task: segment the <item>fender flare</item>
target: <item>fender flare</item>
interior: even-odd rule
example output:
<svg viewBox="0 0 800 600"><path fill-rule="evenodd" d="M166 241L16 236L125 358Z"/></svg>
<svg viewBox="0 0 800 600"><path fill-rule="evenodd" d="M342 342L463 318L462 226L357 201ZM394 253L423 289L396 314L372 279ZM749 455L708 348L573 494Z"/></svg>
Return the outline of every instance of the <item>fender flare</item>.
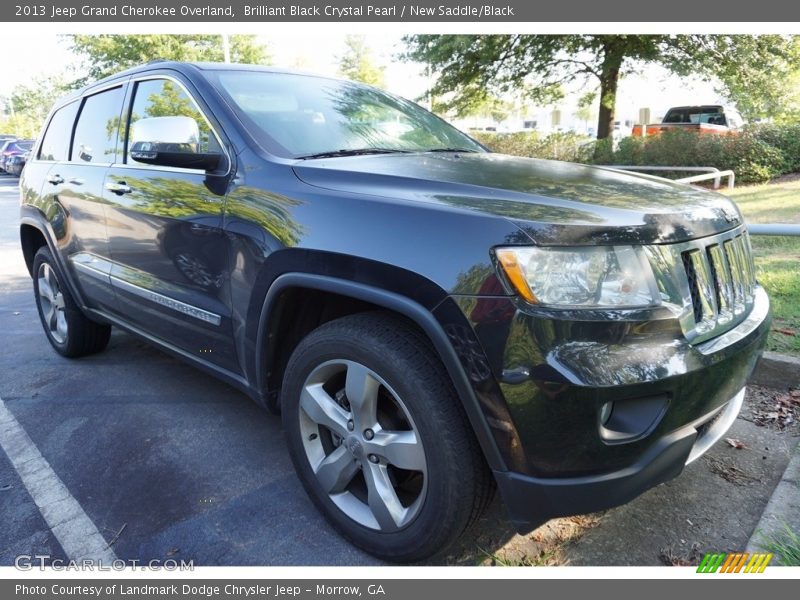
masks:
<svg viewBox="0 0 800 600"><path fill-rule="evenodd" d="M28 205L22 205L20 213L20 232L22 226L25 225L33 227L41 233L53 257L59 268L70 293L77 303L82 309L86 309L86 304L80 291L73 281L68 270L62 255L54 242L55 236L51 226L43 213L37 209Z"/></svg>
<svg viewBox="0 0 800 600"><path fill-rule="evenodd" d="M453 384L489 466L493 471L507 471L505 462L496 444L478 400L458 357L441 325L431 312L418 303L402 295L364 284L332 277L305 273L286 273L276 278L268 289L260 314L256 350L256 365L263 365L267 356L266 343L267 327L271 313L276 301L284 290L298 287L339 294L376 305L401 314L415 323L427 335L444 366ZM266 390L265 372L260 367L257 371L257 385L259 390Z"/></svg>

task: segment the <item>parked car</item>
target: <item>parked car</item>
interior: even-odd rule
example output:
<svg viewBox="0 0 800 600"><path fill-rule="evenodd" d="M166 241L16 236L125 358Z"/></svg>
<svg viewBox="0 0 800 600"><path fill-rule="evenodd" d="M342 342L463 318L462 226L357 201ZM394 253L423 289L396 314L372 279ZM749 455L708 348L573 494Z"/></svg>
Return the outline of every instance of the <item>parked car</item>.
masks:
<svg viewBox="0 0 800 600"><path fill-rule="evenodd" d="M414 103L365 85L256 66L156 62L111 76L57 102L21 178L21 241L45 335L56 352L70 358L103 351L115 325L234 385L271 411L281 413L290 454L307 493L336 529L356 545L388 561L413 561L443 551L482 513L497 486L514 525L524 533L553 517L609 509L676 475L724 435L742 406L745 385L770 330L769 299L755 277L747 229L735 204L723 195L658 178L597 167L496 155Z"/></svg>
<svg viewBox="0 0 800 600"><path fill-rule="evenodd" d="M25 152L27 153L15 154L8 157L5 164L5 168L7 173L13 176L20 176L23 169L29 156L29 152Z"/></svg>
<svg viewBox="0 0 800 600"><path fill-rule="evenodd" d="M2 165L3 152L10 144L14 142L16 138L10 139L0 140L0 172L4 172Z"/></svg>
<svg viewBox="0 0 800 600"><path fill-rule="evenodd" d="M632 136L655 135L670 129L692 130L701 133L723 134L737 131L742 127L743 121L741 115L733 108L720 105L701 105L695 106L672 107L668 110L661 123L657 124L648 124L644 133L642 125L634 125L632 132Z"/></svg>
<svg viewBox="0 0 800 600"><path fill-rule="evenodd" d="M7 171L7 162L10 157L30 151L35 140L10 140L0 145L0 171Z"/></svg>

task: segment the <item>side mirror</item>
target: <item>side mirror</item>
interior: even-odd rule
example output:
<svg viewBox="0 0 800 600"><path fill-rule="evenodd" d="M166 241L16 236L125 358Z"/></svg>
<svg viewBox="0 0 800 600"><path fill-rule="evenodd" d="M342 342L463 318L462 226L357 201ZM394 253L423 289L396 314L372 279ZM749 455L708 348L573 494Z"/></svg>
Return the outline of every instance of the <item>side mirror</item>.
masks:
<svg viewBox="0 0 800 600"><path fill-rule="evenodd" d="M142 118L132 123L129 145L130 157L137 162L154 165L196 169L200 169L208 171L216 169L222 161L222 154L216 153L200 152L200 132L198 124L193 118L184 116Z"/></svg>

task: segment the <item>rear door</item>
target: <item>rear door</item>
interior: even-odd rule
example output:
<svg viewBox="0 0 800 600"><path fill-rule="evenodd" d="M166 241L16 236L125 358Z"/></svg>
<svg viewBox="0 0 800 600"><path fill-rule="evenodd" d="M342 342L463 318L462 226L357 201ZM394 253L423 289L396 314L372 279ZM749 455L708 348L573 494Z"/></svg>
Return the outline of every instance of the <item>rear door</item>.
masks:
<svg viewBox="0 0 800 600"><path fill-rule="evenodd" d="M110 269L110 249L106 232L103 184L108 167L116 161L120 119L126 86L120 84L88 95L55 114L45 135L39 157L52 160L41 191L46 206L54 207L58 213L53 223L60 250L67 265L73 272L87 302L90 306L107 310L115 307L115 296L108 277ZM64 136L72 141L65 157L62 149ZM50 147L51 128L54 146Z"/></svg>
<svg viewBox="0 0 800 600"><path fill-rule="evenodd" d="M149 119L190 116L198 125L200 151L226 152L208 117L189 91L186 83L168 75L152 75L131 81L126 119L128 123L122 163L111 167L107 175L104 194L111 254L114 262L112 275L121 313L129 323L197 357L233 371L239 370L232 338L229 280L230 264L229 241L222 228L227 176L231 161L226 157L221 171L208 173L201 169L155 166L134 160L130 147L136 143L137 122Z"/></svg>

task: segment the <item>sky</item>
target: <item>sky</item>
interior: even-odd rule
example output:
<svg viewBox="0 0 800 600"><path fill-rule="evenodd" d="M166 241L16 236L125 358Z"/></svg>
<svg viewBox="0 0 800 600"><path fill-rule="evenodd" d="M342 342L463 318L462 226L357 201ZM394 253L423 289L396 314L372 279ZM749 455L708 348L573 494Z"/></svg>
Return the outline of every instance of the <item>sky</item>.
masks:
<svg viewBox="0 0 800 600"><path fill-rule="evenodd" d="M720 99L709 83L698 80L688 80L671 75L663 68L656 66L645 66L639 74L626 77L621 82L618 96L617 115L619 119L636 119L640 108L649 106L654 119L662 114L671 106L690 104L719 103ZM0 96L6 95L18 84L27 82L36 77L49 77L64 72L74 61L64 40L57 35L49 33L37 34L35 43L31 43L31 35L5 31L3 37L5 47L21 49L22 56L3 60L0 69ZM338 58L343 52L345 32L322 35L315 33L312 41L297 34L259 36L259 41L267 44L276 66L297 68L329 75L337 74ZM413 100L419 97L425 92L427 82L419 65L402 62L397 56L404 48L401 35L384 35L365 35L367 44L372 50L378 63L386 66L385 75L387 90ZM577 96L572 96L560 107L565 115L571 113ZM548 114L552 107L539 109L539 114Z"/></svg>

